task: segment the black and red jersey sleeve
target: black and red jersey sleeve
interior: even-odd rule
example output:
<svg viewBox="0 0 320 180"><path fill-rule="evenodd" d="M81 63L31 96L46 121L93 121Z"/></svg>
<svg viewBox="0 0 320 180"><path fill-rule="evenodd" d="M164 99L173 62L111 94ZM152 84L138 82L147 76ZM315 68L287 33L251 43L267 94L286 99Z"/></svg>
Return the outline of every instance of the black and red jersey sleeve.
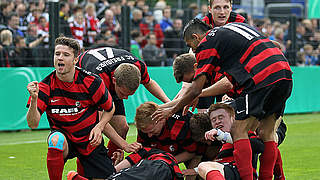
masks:
<svg viewBox="0 0 320 180"><path fill-rule="evenodd" d="M141 75L141 84L145 84L149 83L150 79L150 77L148 73L146 64L142 61L141 60L137 60L134 64L135 65L139 68Z"/></svg>

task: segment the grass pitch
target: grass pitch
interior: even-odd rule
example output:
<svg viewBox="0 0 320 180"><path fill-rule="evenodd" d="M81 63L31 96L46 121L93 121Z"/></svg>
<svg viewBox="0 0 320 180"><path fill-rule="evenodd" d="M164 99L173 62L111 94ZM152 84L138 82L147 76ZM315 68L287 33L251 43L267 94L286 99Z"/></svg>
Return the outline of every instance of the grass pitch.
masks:
<svg viewBox="0 0 320 180"><path fill-rule="evenodd" d="M288 129L286 138L284 142L280 147L284 168L285 175L288 180L320 180L320 168L319 164L320 160L320 145L319 141L320 133L320 114L304 114L302 115L286 115L284 119L287 125ZM36 131L12 132L0 132L0 180L47 180L48 176L46 166L46 157L47 149L46 140L49 130L34 130ZM67 161L64 170L63 179L66 179L67 172L71 170L76 170L76 166L75 159ZM136 137L136 128L131 124L128 136L128 141L131 142L135 141Z"/></svg>

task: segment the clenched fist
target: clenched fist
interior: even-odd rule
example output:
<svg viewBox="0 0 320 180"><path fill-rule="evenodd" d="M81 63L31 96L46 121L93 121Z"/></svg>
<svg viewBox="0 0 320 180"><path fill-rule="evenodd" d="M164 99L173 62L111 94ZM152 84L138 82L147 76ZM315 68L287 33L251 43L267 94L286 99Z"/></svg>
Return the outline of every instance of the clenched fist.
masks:
<svg viewBox="0 0 320 180"><path fill-rule="evenodd" d="M27 86L27 90L28 90L30 95L32 98L36 98L38 97L39 89L38 83L37 81L34 81L30 82Z"/></svg>

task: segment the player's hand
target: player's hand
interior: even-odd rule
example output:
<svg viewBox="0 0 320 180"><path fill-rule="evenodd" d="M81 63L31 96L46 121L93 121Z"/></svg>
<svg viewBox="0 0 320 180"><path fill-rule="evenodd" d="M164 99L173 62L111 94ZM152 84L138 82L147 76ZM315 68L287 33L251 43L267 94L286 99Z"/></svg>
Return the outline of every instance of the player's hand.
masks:
<svg viewBox="0 0 320 180"><path fill-rule="evenodd" d="M124 151L128 153L134 152L134 153L141 149L142 148L142 144L141 144L137 142L133 142L135 143L128 144L124 147L123 148Z"/></svg>
<svg viewBox="0 0 320 180"><path fill-rule="evenodd" d="M217 139L214 137L216 137L218 132L217 129L211 129L211 130L206 132L205 134L205 138L206 140L210 140L213 141Z"/></svg>
<svg viewBox="0 0 320 180"><path fill-rule="evenodd" d="M190 176L197 175L197 172L193 169L184 169L186 170L182 170L182 174L185 176Z"/></svg>
<svg viewBox="0 0 320 180"><path fill-rule="evenodd" d="M190 111L194 112L194 110L195 110L199 100L199 97L198 97L194 99L191 103L184 107L183 114L184 115L186 115L189 110L190 107L192 107L192 110Z"/></svg>
<svg viewBox="0 0 320 180"><path fill-rule="evenodd" d="M97 125L91 130L89 137L90 144L93 146L97 146L101 144L102 140L102 132L101 128Z"/></svg>
<svg viewBox="0 0 320 180"><path fill-rule="evenodd" d="M222 98L223 103L225 101L230 101L234 99L225 94Z"/></svg>
<svg viewBox="0 0 320 180"><path fill-rule="evenodd" d="M152 119L152 120L157 122L165 120L173 115L172 111L173 107L167 107L165 108L161 107L159 108L151 115Z"/></svg>
<svg viewBox="0 0 320 180"><path fill-rule="evenodd" d="M117 149L113 154L113 156L111 158L114 163L114 167L115 166L121 162L124 158L124 154L123 150L119 149Z"/></svg>
<svg viewBox="0 0 320 180"><path fill-rule="evenodd" d="M27 85L27 89L31 97L32 98L36 98L38 97L39 89L38 83L37 81L33 81L31 82Z"/></svg>

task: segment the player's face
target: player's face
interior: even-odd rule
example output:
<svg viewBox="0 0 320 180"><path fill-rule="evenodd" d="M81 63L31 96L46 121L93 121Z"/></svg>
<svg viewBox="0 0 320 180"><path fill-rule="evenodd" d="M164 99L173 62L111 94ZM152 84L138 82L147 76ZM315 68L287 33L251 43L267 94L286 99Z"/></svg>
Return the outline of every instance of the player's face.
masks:
<svg viewBox="0 0 320 180"><path fill-rule="evenodd" d="M117 86L119 85L115 84L115 89L117 96L121 99L128 99L128 96L132 95L136 92L135 91L131 91L127 88L122 86Z"/></svg>
<svg viewBox="0 0 320 180"><path fill-rule="evenodd" d="M210 117L211 123L213 128L216 128L221 130L225 132L230 132L231 127L232 123L232 120L229 114L226 110L222 109L220 109L213 111L210 113Z"/></svg>
<svg viewBox="0 0 320 180"><path fill-rule="evenodd" d="M142 132L147 134L149 138L150 137L155 136L159 136L163 128L165 121L156 121L156 122L149 124L145 129L141 129Z"/></svg>
<svg viewBox="0 0 320 180"><path fill-rule="evenodd" d="M54 58L54 66L58 75L65 75L71 72L74 72L75 65L77 61L75 55L74 57L74 52L72 48L64 45L58 45L55 47Z"/></svg>
<svg viewBox="0 0 320 180"><path fill-rule="evenodd" d="M186 45L191 48L194 53L197 48L200 42L200 41L197 40L197 38L193 37L190 39L185 39Z"/></svg>
<svg viewBox="0 0 320 180"><path fill-rule="evenodd" d="M216 26L221 26L225 25L229 17L232 10L232 6L230 2L227 0L214 0L213 2L209 8L211 14L212 14L214 22Z"/></svg>

